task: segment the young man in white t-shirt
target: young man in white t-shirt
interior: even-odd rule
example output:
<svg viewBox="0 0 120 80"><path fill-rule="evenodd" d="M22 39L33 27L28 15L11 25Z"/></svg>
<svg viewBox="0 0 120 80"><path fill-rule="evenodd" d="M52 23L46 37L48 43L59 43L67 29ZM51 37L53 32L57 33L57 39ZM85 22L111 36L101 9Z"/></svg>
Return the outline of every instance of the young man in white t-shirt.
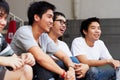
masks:
<svg viewBox="0 0 120 80"><path fill-rule="evenodd" d="M87 64L91 67L94 68L95 72L98 76L98 79L101 80L115 80L115 69L120 66L120 62L118 60L114 60L110 54L103 41L99 39L101 35L101 31L100 22L98 18L94 17L90 18L89 18L85 20L81 23L81 27L80 30L82 37L75 38L72 43L71 50L74 56L76 56L80 62ZM104 69L105 68L101 69L97 67L102 66L103 66L106 65L110 65L114 68Z"/></svg>
<svg viewBox="0 0 120 80"><path fill-rule="evenodd" d="M48 33L50 37L56 44L58 48L62 50L70 57L71 57L72 61L76 63L79 63L78 65L80 65L79 69L80 67L81 71L80 72L82 73L77 73L80 71L76 71L77 77L79 76L80 79L78 80L94 80L94 76L95 76L92 71L92 69L89 69L89 72L88 70L88 66L85 64L80 63L79 62L76 57L73 56L70 51L66 43L65 42L60 40L59 38L63 36L63 35L66 30L67 26L67 22L64 14L60 12L54 12L53 23L53 27L51 28L49 33ZM57 63L58 61L61 65L63 67L61 63L60 62L60 60L53 56L52 57ZM86 72L87 70L87 74Z"/></svg>

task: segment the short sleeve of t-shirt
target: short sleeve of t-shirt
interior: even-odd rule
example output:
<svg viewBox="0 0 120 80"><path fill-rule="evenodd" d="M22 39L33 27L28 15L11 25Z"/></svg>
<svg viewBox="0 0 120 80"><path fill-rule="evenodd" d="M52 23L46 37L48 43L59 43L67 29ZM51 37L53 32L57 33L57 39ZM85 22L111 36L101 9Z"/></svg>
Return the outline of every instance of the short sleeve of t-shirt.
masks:
<svg viewBox="0 0 120 80"><path fill-rule="evenodd" d="M71 47L71 51L74 56L79 56L77 55L85 54L85 50L83 46L85 46L81 44L83 44L82 38L81 40L81 37L77 37L79 38L75 38L72 43Z"/></svg>
<svg viewBox="0 0 120 80"><path fill-rule="evenodd" d="M101 46L99 46L101 49L101 51L100 54L101 52L100 59L111 59L112 57L110 54L103 41L99 41L99 45Z"/></svg>
<svg viewBox="0 0 120 80"><path fill-rule="evenodd" d="M53 54L58 51L58 49L54 42L52 40L48 35L47 33L43 33L39 39L40 44L43 51L48 54Z"/></svg>
<svg viewBox="0 0 120 80"><path fill-rule="evenodd" d="M74 56L82 55L86 55L88 59L96 59L94 60L103 59L111 59L112 57L109 52L104 43L102 40L99 40L95 41L94 46L93 47L89 47L86 43L84 38L80 37L79 38L75 38L72 43L71 50Z"/></svg>
<svg viewBox="0 0 120 80"><path fill-rule="evenodd" d="M34 38L32 33L32 29L31 26L24 26L22 27L21 27L17 30L11 43L11 46L15 52L16 53L19 55L21 53L29 51L27 50L34 46L38 46L38 45Z"/></svg>
<svg viewBox="0 0 120 80"><path fill-rule="evenodd" d="M70 57L72 56L72 54L69 48L65 42L58 40L58 45L59 49L63 51Z"/></svg>
<svg viewBox="0 0 120 80"><path fill-rule="evenodd" d="M14 54L14 53L9 44L5 41L4 37L0 34L0 56L10 56Z"/></svg>

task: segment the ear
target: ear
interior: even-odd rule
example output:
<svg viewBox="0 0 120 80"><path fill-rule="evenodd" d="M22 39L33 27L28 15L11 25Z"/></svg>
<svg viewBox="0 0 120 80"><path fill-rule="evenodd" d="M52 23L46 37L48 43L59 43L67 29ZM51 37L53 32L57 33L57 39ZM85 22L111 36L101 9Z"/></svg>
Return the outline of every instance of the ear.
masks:
<svg viewBox="0 0 120 80"><path fill-rule="evenodd" d="M83 32L86 36L87 32L87 31L83 30Z"/></svg>
<svg viewBox="0 0 120 80"><path fill-rule="evenodd" d="M40 17L39 16L35 14L34 16L34 20L37 21L41 20L40 19Z"/></svg>

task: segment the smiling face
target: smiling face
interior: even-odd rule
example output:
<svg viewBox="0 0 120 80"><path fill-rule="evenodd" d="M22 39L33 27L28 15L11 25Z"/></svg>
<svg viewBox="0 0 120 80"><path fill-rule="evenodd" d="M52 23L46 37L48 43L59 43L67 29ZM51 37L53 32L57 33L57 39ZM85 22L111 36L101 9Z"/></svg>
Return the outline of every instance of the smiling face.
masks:
<svg viewBox="0 0 120 80"><path fill-rule="evenodd" d="M56 20L54 20L53 25L52 29L51 27L51 32L55 33L53 34L56 35L57 37L61 37L64 33L66 30L66 21L65 17L64 17L60 15L56 17Z"/></svg>
<svg viewBox="0 0 120 80"><path fill-rule="evenodd" d="M85 38L88 40L93 42L99 39L101 35L101 31L100 24L97 22L90 22L92 23L88 26L88 30L87 31L83 30L84 34L85 34Z"/></svg>
<svg viewBox="0 0 120 80"><path fill-rule="evenodd" d="M43 32L49 32L51 27L53 26L53 12L50 8L48 11L47 9L47 12L43 14L41 18L37 15L35 15L35 25L37 22L38 27L39 25L39 30Z"/></svg>
<svg viewBox="0 0 120 80"><path fill-rule="evenodd" d="M3 30L7 23L7 14L0 10L0 32Z"/></svg>

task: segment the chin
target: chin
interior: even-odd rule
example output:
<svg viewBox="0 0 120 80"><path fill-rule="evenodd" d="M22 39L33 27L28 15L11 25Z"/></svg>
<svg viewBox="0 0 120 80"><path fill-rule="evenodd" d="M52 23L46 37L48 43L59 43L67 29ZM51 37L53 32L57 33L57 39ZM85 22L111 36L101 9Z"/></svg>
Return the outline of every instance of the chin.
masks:
<svg viewBox="0 0 120 80"><path fill-rule="evenodd" d="M46 30L45 32L50 32L50 30Z"/></svg>

